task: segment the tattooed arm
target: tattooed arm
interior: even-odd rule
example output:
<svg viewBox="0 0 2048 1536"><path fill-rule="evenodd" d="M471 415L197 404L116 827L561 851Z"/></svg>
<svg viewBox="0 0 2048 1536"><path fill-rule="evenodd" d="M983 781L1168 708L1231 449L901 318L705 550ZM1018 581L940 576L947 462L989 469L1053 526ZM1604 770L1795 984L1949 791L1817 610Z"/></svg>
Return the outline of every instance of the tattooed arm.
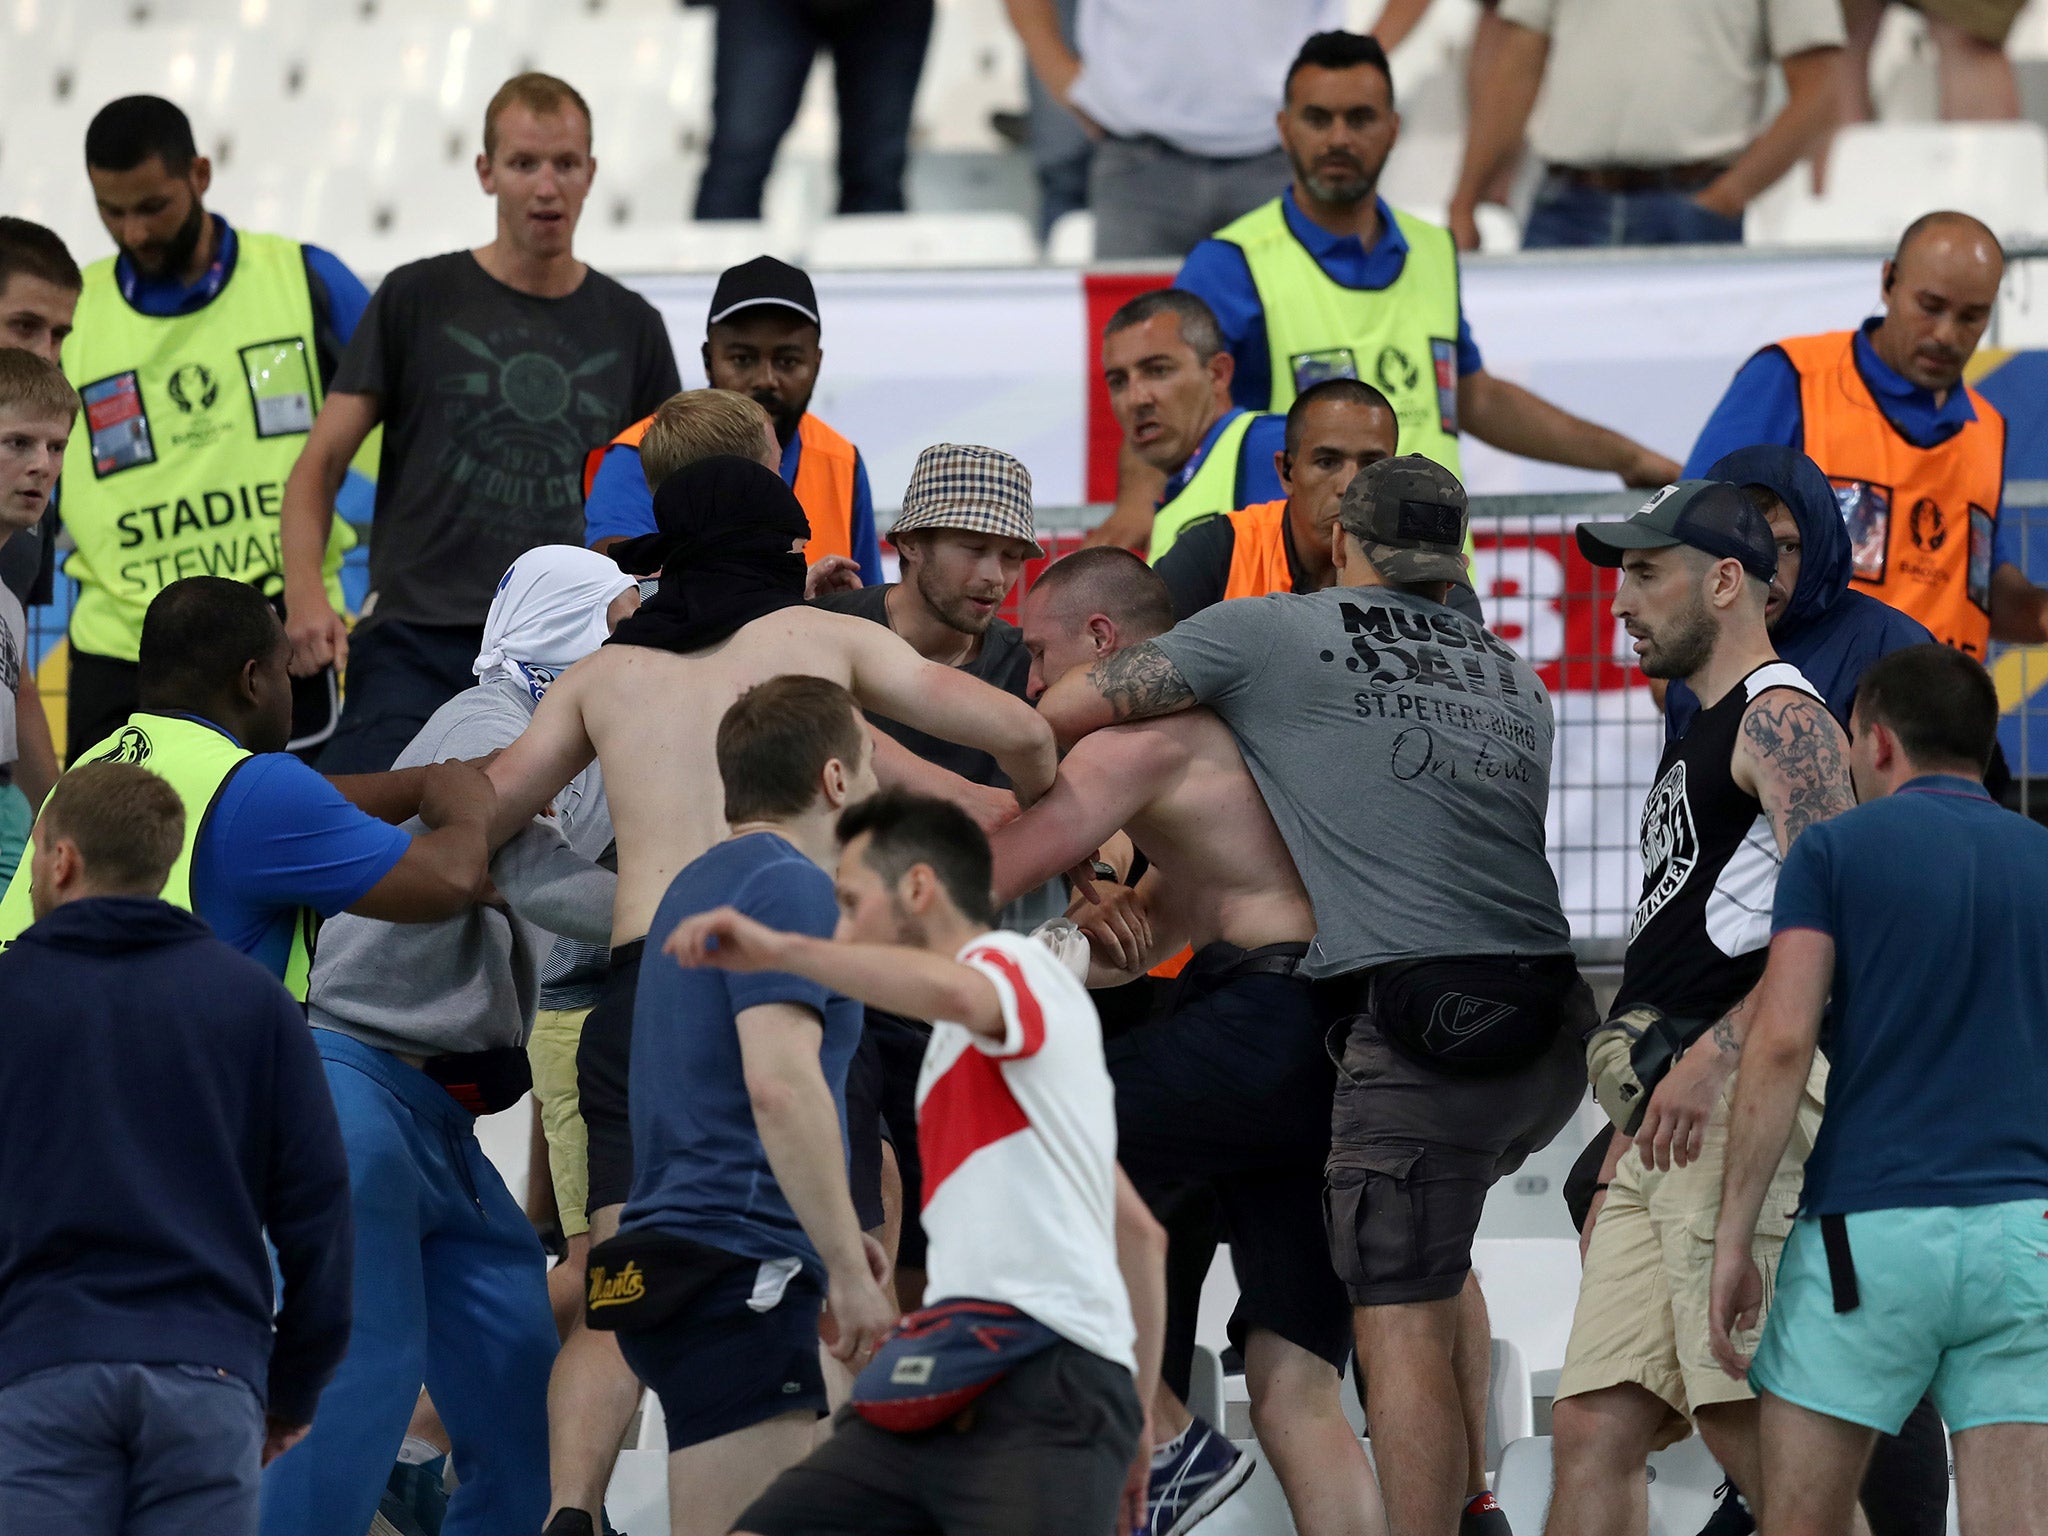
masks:
<svg viewBox="0 0 2048 1536"><path fill-rule="evenodd" d="M1187 710L1197 702L1193 688L1158 645L1147 641L1120 650L1082 673L1078 668L1066 675L1042 696L1038 706L1063 750L1090 732L1131 720L1151 718Z"/></svg>
<svg viewBox="0 0 2048 1536"><path fill-rule="evenodd" d="M1821 702L1807 694L1784 688L1769 690L1751 703L1744 715L1731 766L1737 785L1758 797L1773 829L1781 858L1804 828L1850 809L1856 802L1848 767L1847 742L1838 723Z"/></svg>

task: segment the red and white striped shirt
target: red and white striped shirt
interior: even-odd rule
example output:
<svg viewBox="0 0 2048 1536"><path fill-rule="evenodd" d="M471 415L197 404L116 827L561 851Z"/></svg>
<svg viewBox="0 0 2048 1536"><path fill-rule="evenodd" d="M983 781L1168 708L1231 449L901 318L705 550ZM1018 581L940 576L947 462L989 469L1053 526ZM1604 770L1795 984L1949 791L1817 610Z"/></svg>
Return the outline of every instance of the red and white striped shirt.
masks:
<svg viewBox="0 0 2048 1536"><path fill-rule="evenodd" d="M922 1218L929 1242L927 1302L973 1297L1011 1304L1075 1344L1135 1370L1135 1328L1115 1249L1115 1094L1104 1061L1099 1019L1085 989L1040 943L1019 935L992 930L967 944L955 958L988 976L1000 997L1006 1031L1001 1041L989 1041L952 1022L935 1021L917 1085L918 1134L923 1166Z"/></svg>

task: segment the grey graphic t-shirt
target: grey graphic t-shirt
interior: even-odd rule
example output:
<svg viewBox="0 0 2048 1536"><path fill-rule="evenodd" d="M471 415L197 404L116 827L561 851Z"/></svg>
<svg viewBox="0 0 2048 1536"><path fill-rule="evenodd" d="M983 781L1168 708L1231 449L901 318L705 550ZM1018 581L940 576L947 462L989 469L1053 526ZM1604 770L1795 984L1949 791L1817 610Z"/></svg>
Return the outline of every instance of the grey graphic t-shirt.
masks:
<svg viewBox="0 0 2048 1536"><path fill-rule="evenodd" d="M651 411L681 387L671 345L660 315L647 301L593 268L574 293L555 299L523 294L492 279L466 250L413 263L394 270L375 293L335 375L333 391L377 396L385 428L369 553L374 619L445 625L482 625L498 581L513 559L539 544L582 543L584 455Z"/></svg>
<svg viewBox="0 0 2048 1536"><path fill-rule="evenodd" d="M1312 976L1338 975L1393 960L1453 955L1554 954L1569 950L1569 932L1544 846L1554 724L1549 698L1535 672L1479 623L1427 599L1386 588L1334 589L1221 602L1178 624L1155 642L1203 701L1230 725L1312 897L1319 930L1303 969Z"/></svg>

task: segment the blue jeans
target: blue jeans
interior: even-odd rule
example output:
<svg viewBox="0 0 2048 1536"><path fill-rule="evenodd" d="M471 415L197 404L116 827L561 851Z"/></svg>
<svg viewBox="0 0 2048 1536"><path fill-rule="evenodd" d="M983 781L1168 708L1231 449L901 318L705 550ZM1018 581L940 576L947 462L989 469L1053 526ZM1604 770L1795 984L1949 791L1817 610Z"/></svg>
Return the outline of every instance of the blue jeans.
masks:
<svg viewBox="0 0 2048 1536"><path fill-rule="evenodd" d="M814 57L821 46L832 51L839 120L839 213L902 212L912 107L933 22L934 0L721 0L717 14L712 138L695 205L696 219L759 219L762 191L782 138L794 120Z"/></svg>
<svg viewBox="0 0 2048 1536"><path fill-rule="evenodd" d="M421 1071L329 1029L315 1030L349 1159L356 1230L354 1326L347 1355L321 1400L311 1435L264 1473L262 1527L265 1536L362 1536L369 1526L424 1382L448 1431L460 1484L449 1503L445 1536L485 1536L540 1530L549 1504L546 1390L557 1346L539 1240L478 1143L471 1116Z"/></svg>
<svg viewBox="0 0 2048 1536"><path fill-rule="evenodd" d="M1744 221L1725 218L1699 205L1691 193L1675 190L1610 193L1579 186L1553 171L1543 180L1522 237L1522 249L1683 244L1740 244Z"/></svg>
<svg viewBox="0 0 2048 1536"><path fill-rule="evenodd" d="M316 767L326 775L346 775L385 772L443 703L476 684L472 668L482 642L481 626L423 626L392 620L361 629L352 637L340 723L320 754Z"/></svg>
<svg viewBox="0 0 2048 1536"><path fill-rule="evenodd" d="M257 1528L257 1490L265 1415L252 1385L212 1366L83 1362L39 1370L0 1389L0 1531L62 1532L69 1536L252 1536Z"/></svg>

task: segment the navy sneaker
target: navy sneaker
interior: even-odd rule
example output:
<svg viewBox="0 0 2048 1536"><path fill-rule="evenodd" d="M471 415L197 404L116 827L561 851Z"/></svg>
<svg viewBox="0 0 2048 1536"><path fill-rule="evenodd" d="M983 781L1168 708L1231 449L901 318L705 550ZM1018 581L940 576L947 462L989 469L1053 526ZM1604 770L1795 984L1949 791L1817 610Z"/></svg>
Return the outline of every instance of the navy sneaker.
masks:
<svg viewBox="0 0 2048 1536"><path fill-rule="evenodd" d="M1183 1536L1244 1485L1254 1468L1254 1461L1201 1419L1194 1419L1177 1454L1165 1466L1155 1465L1151 1470L1147 1498L1146 1536Z"/></svg>
<svg viewBox="0 0 2048 1536"><path fill-rule="evenodd" d="M1489 1491L1474 1496L1468 1500L1461 1514L1460 1536L1513 1536L1512 1528L1495 1495Z"/></svg>

